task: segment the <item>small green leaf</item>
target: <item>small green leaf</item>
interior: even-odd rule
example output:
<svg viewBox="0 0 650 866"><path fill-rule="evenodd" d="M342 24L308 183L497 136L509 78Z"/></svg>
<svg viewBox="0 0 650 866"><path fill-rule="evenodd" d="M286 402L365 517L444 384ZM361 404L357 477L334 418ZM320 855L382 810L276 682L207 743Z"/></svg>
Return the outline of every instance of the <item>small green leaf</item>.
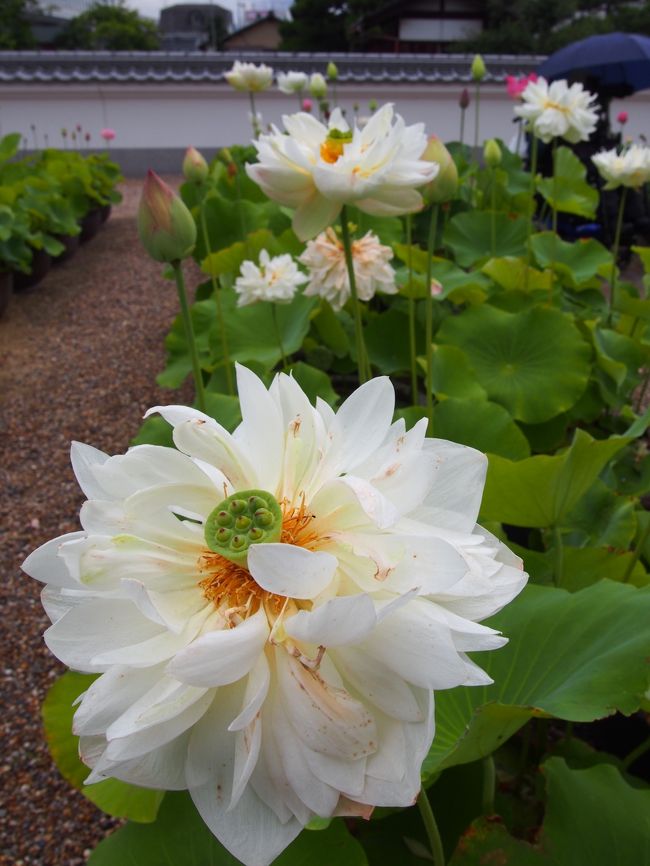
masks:
<svg viewBox="0 0 650 866"><path fill-rule="evenodd" d="M526 265L525 259L512 257L491 258L480 270L489 276L500 286L507 291L520 291L549 290L552 282L551 274Z"/></svg>
<svg viewBox="0 0 650 866"><path fill-rule="evenodd" d="M586 168L582 161L567 147L563 146L557 149L555 156L554 177L544 178L537 181L537 189L547 202L558 211L594 219L599 200L599 193L586 181Z"/></svg>
<svg viewBox="0 0 650 866"><path fill-rule="evenodd" d="M544 268L553 266L556 272L565 278L568 285L574 288L578 288L586 284L595 277L603 266L611 266L611 254L604 246L594 239L581 240L571 243L563 241L553 231L534 234L531 239L531 245L536 261L540 267Z"/></svg>

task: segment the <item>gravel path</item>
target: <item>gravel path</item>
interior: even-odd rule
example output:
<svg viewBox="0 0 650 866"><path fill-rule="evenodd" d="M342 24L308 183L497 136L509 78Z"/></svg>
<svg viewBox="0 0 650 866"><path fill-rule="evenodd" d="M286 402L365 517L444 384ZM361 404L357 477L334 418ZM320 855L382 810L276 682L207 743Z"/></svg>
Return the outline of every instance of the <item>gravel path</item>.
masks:
<svg viewBox="0 0 650 866"><path fill-rule="evenodd" d="M45 648L41 636L48 623L39 602L40 585L22 574L19 565L31 550L52 537L78 528L77 512L83 500L69 464L70 440L82 440L110 453L124 452L149 405L191 400L191 391L173 392L156 388L155 377L164 364L163 338L178 308L174 287L161 279L161 266L148 259L139 244L134 221L141 183L129 180L123 186L124 200L98 235L67 262L54 269L38 287L14 296L0 324L0 521L2 575L0 637L3 653L1 694L5 708L0 723L2 754L0 769L0 863L9 866L77 866L114 823L60 777L44 744L39 708L46 689L63 669Z"/></svg>

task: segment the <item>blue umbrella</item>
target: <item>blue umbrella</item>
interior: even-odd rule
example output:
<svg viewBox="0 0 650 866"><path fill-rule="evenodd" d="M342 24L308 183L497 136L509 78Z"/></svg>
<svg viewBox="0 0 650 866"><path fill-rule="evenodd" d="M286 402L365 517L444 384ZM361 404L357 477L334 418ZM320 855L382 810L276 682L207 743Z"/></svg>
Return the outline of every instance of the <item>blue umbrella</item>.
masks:
<svg viewBox="0 0 650 866"><path fill-rule="evenodd" d="M538 73L550 81L561 78L588 81L592 88L607 96L621 97L650 87L650 38L642 35L622 33L611 33L592 36L568 45L554 53L539 67Z"/></svg>

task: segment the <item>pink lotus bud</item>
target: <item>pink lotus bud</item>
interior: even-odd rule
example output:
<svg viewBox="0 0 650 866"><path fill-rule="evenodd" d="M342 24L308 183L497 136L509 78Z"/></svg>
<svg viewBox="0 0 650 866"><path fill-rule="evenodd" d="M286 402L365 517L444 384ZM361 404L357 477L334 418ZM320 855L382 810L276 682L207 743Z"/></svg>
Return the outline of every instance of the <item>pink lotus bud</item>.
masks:
<svg viewBox="0 0 650 866"><path fill-rule="evenodd" d="M86 132L84 137L86 142L90 142L91 138L91 134L88 132Z"/></svg>
<svg viewBox="0 0 650 866"><path fill-rule="evenodd" d="M434 277L431 281L430 289L432 297L439 296L443 291L443 287L441 283L437 280Z"/></svg>
<svg viewBox="0 0 650 866"><path fill-rule="evenodd" d="M313 103L311 99L307 98L305 98L302 102L302 110L305 112L311 112L311 111L313 107Z"/></svg>
<svg viewBox="0 0 650 866"><path fill-rule="evenodd" d="M82 128L81 124L76 124L76 130L79 134L80 133L82 132Z"/></svg>
<svg viewBox="0 0 650 866"><path fill-rule="evenodd" d="M153 171L149 170L144 184L138 212L138 232L145 249L154 260L169 263L177 262L189 256L196 242L196 226L191 213L179 197Z"/></svg>
<svg viewBox="0 0 650 866"><path fill-rule="evenodd" d="M470 104L470 96L468 88L464 88L460 96L459 100L459 104L460 108L464 110L467 109Z"/></svg>
<svg viewBox="0 0 650 866"><path fill-rule="evenodd" d="M100 135L107 143L115 139L116 135L115 131L111 128L105 128L100 131Z"/></svg>
<svg viewBox="0 0 650 866"><path fill-rule="evenodd" d="M628 114L626 111L622 111L618 113L617 117L617 121L622 125L624 125L628 120Z"/></svg>
<svg viewBox="0 0 650 866"><path fill-rule="evenodd" d="M437 136L433 135L429 137L427 146L421 157L422 160L433 162L439 164L439 171L431 182L419 190L426 202L439 204L445 202L454 197L458 187L458 175L456 166L450 153L441 140Z"/></svg>
<svg viewBox="0 0 650 866"><path fill-rule="evenodd" d="M208 165L205 159L199 151L193 147L188 147L183 161L182 168L183 174L187 181L197 183L201 183L207 178L209 171Z"/></svg>

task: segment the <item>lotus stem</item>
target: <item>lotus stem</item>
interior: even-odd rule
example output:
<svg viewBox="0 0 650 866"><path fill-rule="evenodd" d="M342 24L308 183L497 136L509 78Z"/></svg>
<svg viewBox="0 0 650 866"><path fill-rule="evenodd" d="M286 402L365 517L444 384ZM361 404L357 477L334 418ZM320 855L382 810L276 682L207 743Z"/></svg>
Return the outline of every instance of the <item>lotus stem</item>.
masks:
<svg viewBox="0 0 650 866"><path fill-rule="evenodd" d="M465 121L465 117L466 109L461 107L460 128L460 144L463 145L464 143Z"/></svg>
<svg viewBox="0 0 650 866"><path fill-rule="evenodd" d="M488 755L482 761L483 774L482 795L482 810L484 815L488 816L494 814L495 806L496 772L494 759L492 755Z"/></svg>
<svg viewBox="0 0 650 866"><path fill-rule="evenodd" d="M624 770L628 770L634 763L650 749L650 737L648 737L625 757L622 763Z"/></svg>
<svg viewBox="0 0 650 866"><path fill-rule="evenodd" d="M234 396L234 384L229 353L229 348L221 300L221 288L215 275L211 272L210 276L212 287L217 309L217 316L219 327L228 393ZM200 210L200 218L204 244L207 255L211 255L211 250L204 209L201 203Z"/></svg>
<svg viewBox="0 0 650 866"><path fill-rule="evenodd" d="M519 152L520 148L522 131L522 122L520 118L517 123L517 134L515 150L516 155L519 156Z"/></svg>
<svg viewBox="0 0 650 866"><path fill-rule="evenodd" d="M251 121L253 133L253 136L256 140L259 136L261 131L258 123L256 107L254 95L253 91L249 91L249 97L251 112Z"/></svg>
<svg viewBox="0 0 650 866"><path fill-rule="evenodd" d="M490 168L491 190L491 255L494 259L496 251L496 179L495 168Z"/></svg>
<svg viewBox="0 0 650 866"><path fill-rule="evenodd" d="M476 81L475 100L475 126L474 149L474 157L478 162L479 133L480 96L480 81Z"/></svg>
<svg viewBox="0 0 650 866"><path fill-rule="evenodd" d="M526 247L526 258L525 287L528 288L530 264L532 254L531 241L534 218L536 206L535 201L536 178L538 155L538 139L532 134L530 171L531 175L529 192L531 200L532 207L528 224Z"/></svg>
<svg viewBox="0 0 650 866"><path fill-rule="evenodd" d="M623 584L628 582L637 563L643 551L646 542L650 534L650 517L636 545L631 559L627 566L622 578Z"/></svg>
<svg viewBox="0 0 650 866"><path fill-rule="evenodd" d="M553 179L552 183L553 195L552 205L553 259L551 266L551 277L549 289L549 305L552 306L553 300L553 291L555 267L557 259L557 245L558 237L557 233L558 217L557 203L558 185L557 162L557 138L554 138L552 148L552 161Z"/></svg>
<svg viewBox="0 0 650 866"><path fill-rule="evenodd" d="M610 296L608 320L608 325L611 325L613 312L616 298L617 278L617 262L619 250L620 240L627 194L627 188L623 186L620 198L615 233L613 252L613 259L610 280Z"/></svg>
<svg viewBox="0 0 650 866"><path fill-rule="evenodd" d="M198 356L194 331L187 296L181 261L177 260L171 263L174 272L186 338L191 358L195 385L196 401L200 411L205 412L206 407L205 398L205 392L201 369Z"/></svg>
<svg viewBox="0 0 650 866"><path fill-rule="evenodd" d="M415 318L415 301L412 296L413 280L412 249L412 218L411 214L406 214L406 238L408 254L408 267L409 273L408 282L409 294L408 305L409 327L410 366L411 380L412 404L416 405L418 401L417 368L416 363L416 341Z"/></svg>
<svg viewBox="0 0 650 866"><path fill-rule="evenodd" d="M363 384L369 377L369 364L363 336L363 329L360 304L358 299L354 269L352 246L349 229L347 208L344 204L341 211L341 222L342 238L353 306L359 383Z"/></svg>
<svg viewBox="0 0 650 866"><path fill-rule="evenodd" d="M426 291L425 308L426 369L427 411L429 435L432 435L433 425L433 389L432 376L433 348L432 344L433 334L433 296L431 292L433 254L434 256L439 207L435 203L432 207L427 249Z"/></svg>
<svg viewBox="0 0 650 866"><path fill-rule="evenodd" d="M445 858L444 851L440 834L430 803L425 790L422 787L417 798L417 803L422 819L430 846L433 862L437 866L445 866Z"/></svg>
<svg viewBox="0 0 650 866"><path fill-rule="evenodd" d="M277 305L272 302L272 315L274 328L281 356L284 371L288 369L288 365L285 353L278 321L277 316Z"/></svg>

